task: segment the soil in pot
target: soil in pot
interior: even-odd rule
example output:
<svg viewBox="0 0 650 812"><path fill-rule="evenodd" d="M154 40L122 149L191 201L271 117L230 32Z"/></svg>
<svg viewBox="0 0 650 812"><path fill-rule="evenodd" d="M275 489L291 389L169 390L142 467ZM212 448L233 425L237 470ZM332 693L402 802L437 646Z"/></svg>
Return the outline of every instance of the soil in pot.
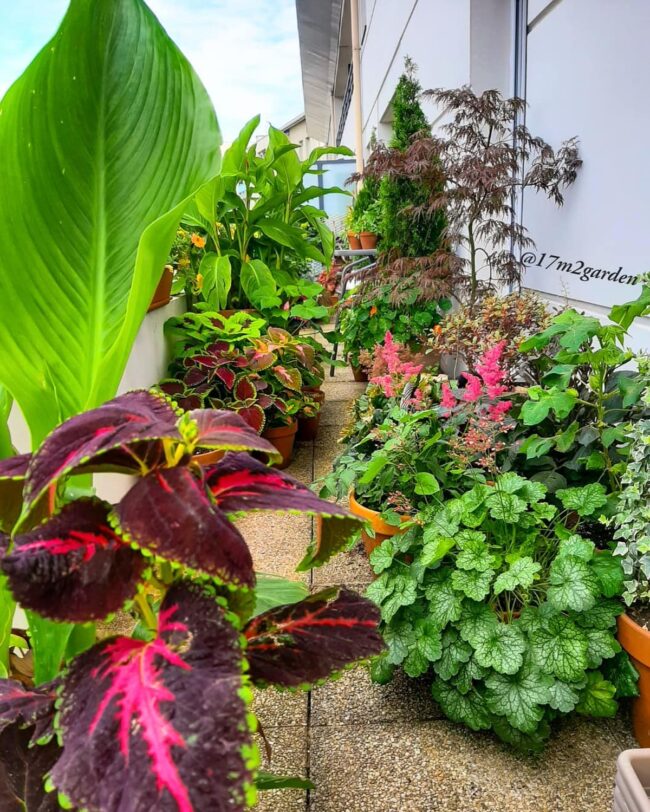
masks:
<svg viewBox="0 0 650 812"><path fill-rule="evenodd" d="M297 439L303 441L312 441L316 439L320 423L323 403L325 399L325 393L319 389L317 390L304 390L308 395L320 405L318 413L312 417L304 417L298 416L298 424Z"/></svg>
<svg viewBox="0 0 650 812"><path fill-rule="evenodd" d="M171 291L174 273L172 266L165 266L162 276L155 291L150 305L148 308L148 312L158 309L168 304L171 300Z"/></svg>
<svg viewBox="0 0 650 812"><path fill-rule="evenodd" d="M368 534L365 529L361 531L361 537L367 556L385 540L402 532L400 528L389 524L382 520L380 512L368 508L357 501L353 491L349 495L349 508L352 513L368 522L374 532L374 537ZM402 521L408 520L406 515Z"/></svg>
<svg viewBox="0 0 650 812"><path fill-rule="evenodd" d="M378 239L378 235L372 232L362 231L359 235L359 239L361 244L361 248L365 250L371 250L376 248Z"/></svg>
<svg viewBox="0 0 650 812"><path fill-rule="evenodd" d="M348 238L349 248L352 250L361 250L362 247L360 239L358 235L352 232L348 232L347 236Z"/></svg>
<svg viewBox="0 0 650 812"><path fill-rule="evenodd" d="M282 456L282 460L278 463L274 463L274 467L281 469L285 468L291 463L296 435L298 428L298 421L294 419L291 424L265 429L262 434L263 437L273 444Z"/></svg>
<svg viewBox="0 0 650 812"><path fill-rule="evenodd" d="M644 616L638 612L633 612L634 616L638 618L638 623L630 614L624 613L618 617L618 639L620 644L630 656L633 664L639 674L639 680L638 684L639 696L634 700L632 715L634 734L641 747L650 747L650 632L647 627L650 622L650 613Z"/></svg>

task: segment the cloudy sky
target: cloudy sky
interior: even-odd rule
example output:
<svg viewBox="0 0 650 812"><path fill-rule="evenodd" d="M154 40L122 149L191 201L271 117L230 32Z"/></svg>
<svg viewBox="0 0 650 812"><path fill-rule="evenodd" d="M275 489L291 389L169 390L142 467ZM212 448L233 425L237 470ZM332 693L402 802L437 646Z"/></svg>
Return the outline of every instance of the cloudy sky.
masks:
<svg viewBox="0 0 650 812"><path fill-rule="evenodd" d="M207 87L215 105L226 143L232 140L244 123L256 113L261 113L262 121L281 126L303 110L294 0L148 0L148 4L189 59ZM0 0L0 97L56 30L68 4L68 0Z"/></svg>

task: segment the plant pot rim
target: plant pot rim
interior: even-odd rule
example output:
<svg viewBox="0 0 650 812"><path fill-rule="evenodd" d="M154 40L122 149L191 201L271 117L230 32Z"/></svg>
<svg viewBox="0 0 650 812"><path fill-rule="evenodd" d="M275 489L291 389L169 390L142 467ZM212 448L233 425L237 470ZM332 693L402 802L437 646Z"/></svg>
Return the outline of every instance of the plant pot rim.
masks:
<svg viewBox="0 0 650 812"><path fill-rule="evenodd" d="M650 667L650 631L642 627L638 624L625 612L617 617L618 631L618 637L619 641L623 647L632 657L640 662L645 666Z"/></svg>
<svg viewBox="0 0 650 812"><path fill-rule="evenodd" d="M209 451L201 452L193 455L192 460L203 467L215 464L223 458L227 452L220 449L215 449Z"/></svg>
<svg viewBox="0 0 650 812"><path fill-rule="evenodd" d="M280 426L264 428L261 436L268 437L281 437L291 435L296 433L298 428L298 422L295 416L290 424Z"/></svg>
<svg viewBox="0 0 650 812"><path fill-rule="evenodd" d="M370 522L375 532L383 535L390 536L396 535L402 532L401 528L386 523L381 517L381 512L368 508L356 500L354 489L351 489L348 496L350 510L356 515ZM408 521L411 517L402 515L402 522Z"/></svg>
<svg viewBox="0 0 650 812"><path fill-rule="evenodd" d="M366 236L370 236L372 237L377 236L377 232L363 230L365 231L360 231L359 234L360 237L364 235Z"/></svg>

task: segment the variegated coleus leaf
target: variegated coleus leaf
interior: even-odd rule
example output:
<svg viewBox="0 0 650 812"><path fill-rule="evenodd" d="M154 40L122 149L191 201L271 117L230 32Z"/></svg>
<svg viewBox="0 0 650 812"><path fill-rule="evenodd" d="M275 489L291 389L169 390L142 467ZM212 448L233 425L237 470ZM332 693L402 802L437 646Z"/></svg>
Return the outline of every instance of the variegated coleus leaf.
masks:
<svg viewBox="0 0 650 812"><path fill-rule="evenodd" d="M24 482L29 464L31 460L31 454L22 454L0 461L0 530L10 534L22 511L23 490Z"/></svg>
<svg viewBox="0 0 650 812"><path fill-rule="evenodd" d="M336 587L322 591L300 602L268 611L250 621L244 632L248 642L247 653L251 678L255 684L295 687L319 681L355 662L381 653L385 647L377 628L380 620L379 610L372 602L347 589Z"/></svg>
<svg viewBox="0 0 650 812"><path fill-rule="evenodd" d="M120 396L94 409L71 418L52 431L33 456L28 469L23 492L26 510L30 508L42 493L53 483L83 466L85 471L94 470L90 463L101 462L102 455L112 451L123 452L126 459L134 452L134 446L143 445L148 450L151 441L181 440L176 423L178 417L164 396L145 390L136 390Z"/></svg>
<svg viewBox="0 0 650 812"><path fill-rule="evenodd" d="M281 365L274 366L273 372L278 381L284 386L295 392L301 392L303 383L299 370L290 368Z"/></svg>
<svg viewBox="0 0 650 812"><path fill-rule="evenodd" d="M256 430L241 415L229 410L202 409L189 412L189 418L197 425L196 448L221 449L228 451L259 451L264 452L275 459L280 457L275 447L268 441L259 436Z"/></svg>
<svg viewBox="0 0 650 812"><path fill-rule="evenodd" d="M170 589L161 607L157 637L149 642L122 637L105 640L75 659L64 677L57 720L63 740L63 752L51 773L53 784L78 808L117 812L243 812L253 800L253 769L256 765L247 718L248 689L244 678L239 633L216 601L197 586L181 582Z"/></svg>
<svg viewBox="0 0 650 812"><path fill-rule="evenodd" d="M115 508L113 522L120 534L139 547L167 560L181 564L225 581L247 586L254 585L253 563L249 549L239 531L213 502L202 479L198 478L188 467L154 470L136 483Z"/></svg>
<svg viewBox="0 0 650 812"><path fill-rule="evenodd" d="M55 516L31 531L16 536L11 551L0 559L0 566L7 577L14 597L23 606L53 620L76 622L85 622L102 619L121 608L134 594L145 567L145 560L141 553L124 543L110 526L108 519L111 506L96 499L80 499L68 504Z"/></svg>
<svg viewBox="0 0 650 812"><path fill-rule="evenodd" d="M236 405L237 414L241 416L250 427L255 431L261 434L266 424L266 419L264 409L259 403L244 402Z"/></svg>
<svg viewBox="0 0 650 812"><path fill-rule="evenodd" d="M233 391L233 397L239 401L244 401L253 399L257 397L257 393L258 391L254 383L254 379L246 376L241 376L236 382Z"/></svg>

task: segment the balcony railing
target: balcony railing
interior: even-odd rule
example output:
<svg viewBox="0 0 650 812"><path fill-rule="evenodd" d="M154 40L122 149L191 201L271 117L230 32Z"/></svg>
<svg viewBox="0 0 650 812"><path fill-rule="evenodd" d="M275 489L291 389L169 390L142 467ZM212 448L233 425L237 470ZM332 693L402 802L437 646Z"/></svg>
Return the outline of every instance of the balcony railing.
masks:
<svg viewBox="0 0 650 812"><path fill-rule="evenodd" d="M354 80L352 66L349 65L348 70L348 74L346 86L342 104L340 119L336 139L336 146L340 146L342 139L351 103L354 86Z"/></svg>

